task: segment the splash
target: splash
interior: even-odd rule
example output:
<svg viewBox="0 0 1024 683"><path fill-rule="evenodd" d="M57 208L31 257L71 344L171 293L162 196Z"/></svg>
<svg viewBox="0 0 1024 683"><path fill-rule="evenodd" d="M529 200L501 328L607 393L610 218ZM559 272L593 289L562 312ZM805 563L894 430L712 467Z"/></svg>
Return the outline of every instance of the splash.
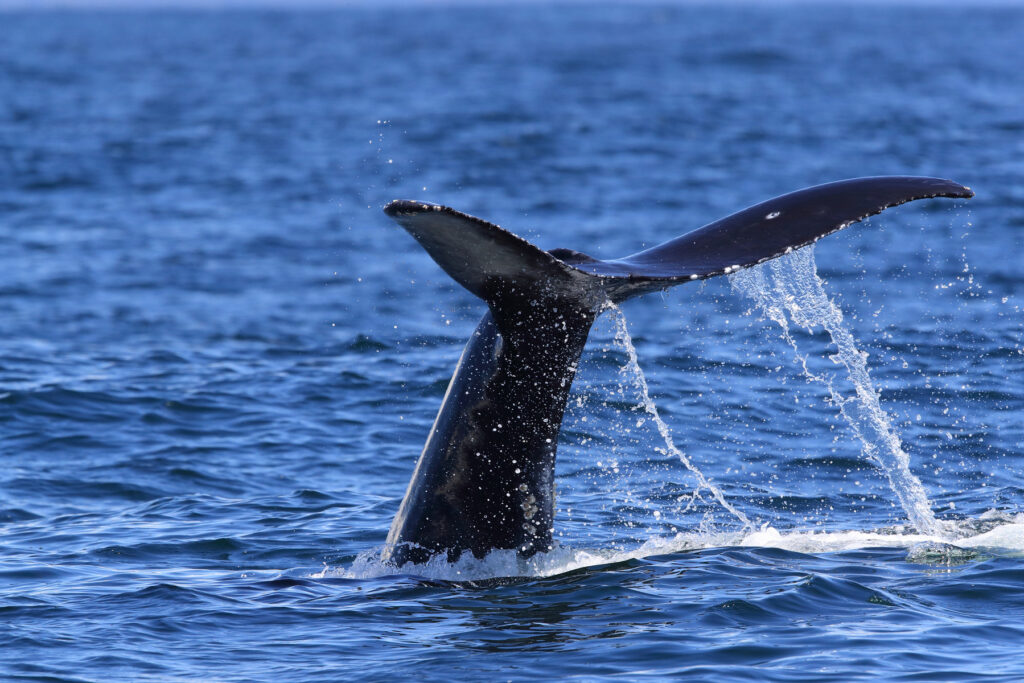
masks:
<svg viewBox="0 0 1024 683"><path fill-rule="evenodd" d="M606 307L613 319L615 328L615 343L627 354L627 363L620 369L620 373L631 379L638 390L643 408L652 419L660 436L664 441L667 452L674 456L697 478L698 490L707 490L722 507L743 523L745 529L754 528L747 516L727 500L721 490L709 480L675 444L670 429L661 417L655 404L650 396L647 380L639 364L636 350L629 335L625 316L619 307L609 302Z"/></svg>
<svg viewBox="0 0 1024 683"><path fill-rule="evenodd" d="M308 575L312 579L333 578L366 579L404 574L438 581L469 582L512 577L550 577L587 568L711 548L729 547L774 548L805 554L821 554L873 548L897 548L906 550L908 563L938 566L950 566L983 559L989 556L1024 557L1024 514L1011 515L994 509L974 520L961 520L956 545L948 544L937 536L911 532L901 528L888 528L866 531L812 531L778 530L766 524L757 529L720 533L687 532L649 539L640 545L629 549L577 548L561 545L551 551L528 558L520 558L514 550L493 550L480 560L465 552L457 562L449 563L443 554L421 564L410 564L398 569L380 561L380 548L363 552L349 566L333 568L327 566Z"/></svg>
<svg viewBox="0 0 1024 683"><path fill-rule="evenodd" d="M921 533L942 539L953 533L953 526L935 518L922 483L910 470L909 456L903 448L888 416L881 407L878 393L869 376L866 353L858 349L852 334L844 324L841 311L828 297L817 274L812 245L789 255L729 276L733 288L755 302L765 316L777 323L808 380L823 384L831 398L862 444L864 453L884 472L911 524ZM801 353L790 329L791 323L809 330L821 327L829 334L837 352L829 357L836 365L843 367L854 389L852 394L844 394L836 385L837 376L828 373L816 374L809 369L806 355Z"/></svg>

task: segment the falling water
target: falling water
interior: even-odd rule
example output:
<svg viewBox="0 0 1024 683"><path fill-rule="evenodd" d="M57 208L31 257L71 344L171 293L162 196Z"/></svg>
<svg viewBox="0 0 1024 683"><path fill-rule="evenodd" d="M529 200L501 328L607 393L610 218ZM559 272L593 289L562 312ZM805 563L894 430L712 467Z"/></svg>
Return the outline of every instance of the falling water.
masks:
<svg viewBox="0 0 1024 683"><path fill-rule="evenodd" d="M709 480L674 443L670 429L660 416L656 406L649 394L649 388L644 374L638 363L638 357L627 328L626 318L619 307L609 302L607 306L614 320L615 330L615 343L627 353L628 362L621 370L622 374L630 375L640 394L642 406L653 420L661 437L664 441L668 452L678 458L683 465L696 477L698 484L698 491L702 489L709 491L721 506L743 523L745 528L752 528L752 524L746 515L726 500L722 491Z"/></svg>
<svg viewBox="0 0 1024 683"><path fill-rule="evenodd" d="M730 280L734 289L755 301L763 314L780 325L785 339L793 349L804 374L809 380L823 384L862 444L864 453L876 463L886 475L911 523L919 532L942 537L952 532L948 525L935 518L921 481L910 471L908 454L904 450L887 414L881 409L878 392L871 381L867 367L867 354L856 347L852 334L843 324L841 312L825 293L822 280L817 276L813 245L779 259L731 275ZM838 352L829 357L835 363L844 367L855 389L853 395L843 395L828 374L815 374L808 368L806 355L801 354L790 331L790 322L808 330L821 327L828 332Z"/></svg>

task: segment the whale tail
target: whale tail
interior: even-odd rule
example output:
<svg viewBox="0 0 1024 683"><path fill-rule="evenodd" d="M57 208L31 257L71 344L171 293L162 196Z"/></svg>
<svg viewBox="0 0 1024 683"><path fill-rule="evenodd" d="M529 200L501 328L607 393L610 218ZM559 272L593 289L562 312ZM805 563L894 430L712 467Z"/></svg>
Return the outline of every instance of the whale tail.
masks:
<svg viewBox="0 0 1024 683"><path fill-rule="evenodd" d="M823 185L770 200L653 248L618 260L601 261L568 249L544 251L497 226L446 207L414 201L392 201L384 211L413 236L451 277L486 302L489 308L463 352L387 538L382 558L389 563L421 562L445 550L451 560L467 549L480 558L493 549L515 549L522 557L553 548L555 455L561 423L576 369L592 324L608 300L619 302L641 293L730 272L780 255L891 206L928 196L971 197L970 190L949 181L924 178L870 178Z"/></svg>
<svg viewBox="0 0 1024 683"><path fill-rule="evenodd" d="M490 304L510 292L550 294L556 298L570 298L596 310L608 299L616 303L640 294L729 273L778 257L891 207L914 200L934 197L971 198L973 191L949 180L925 177L885 176L853 179L824 184L783 195L738 212L655 247L619 259L602 261L570 249L557 249L547 252L494 224L444 206L400 199L387 205L383 211L409 232L453 279Z"/></svg>

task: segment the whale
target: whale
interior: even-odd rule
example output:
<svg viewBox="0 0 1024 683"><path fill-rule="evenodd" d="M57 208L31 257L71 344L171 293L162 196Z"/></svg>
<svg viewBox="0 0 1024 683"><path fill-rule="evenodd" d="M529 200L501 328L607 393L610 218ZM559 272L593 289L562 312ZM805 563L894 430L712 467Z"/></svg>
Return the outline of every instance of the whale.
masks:
<svg viewBox="0 0 1024 683"><path fill-rule="evenodd" d="M553 549L556 450L564 411L591 326L606 307L643 294L730 273L776 258L892 207L923 198L973 198L971 189L949 180L928 177L886 176L850 179L814 186L764 201L651 248L614 260L600 260L566 247L546 251L494 224L440 204L398 199L385 205L383 212L405 230L449 276L486 304L486 310L463 350L387 536L380 560L396 567L444 556L451 563L467 552L481 559L494 550L511 550L524 558Z"/></svg>

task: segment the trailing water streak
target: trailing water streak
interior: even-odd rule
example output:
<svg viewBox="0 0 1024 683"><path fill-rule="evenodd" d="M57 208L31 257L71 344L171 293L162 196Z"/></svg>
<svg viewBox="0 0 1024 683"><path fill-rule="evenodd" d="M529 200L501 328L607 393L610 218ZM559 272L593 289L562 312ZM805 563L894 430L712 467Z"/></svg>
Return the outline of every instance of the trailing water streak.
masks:
<svg viewBox="0 0 1024 683"><path fill-rule="evenodd" d="M651 417L665 443L667 451L679 459L682 464L696 477L699 487L708 490L720 505L744 524L745 529L752 528L752 524L747 516L728 501L720 489L711 482L674 443L670 429L660 416L656 405L650 396L648 384L638 361L637 353L629 334L625 316L620 308L612 303L608 303L607 308L614 319L616 344L624 350L629 361L619 372L631 375L639 392L644 409Z"/></svg>
<svg viewBox="0 0 1024 683"><path fill-rule="evenodd" d="M792 348L807 380L822 383L863 446L864 453L875 462L884 473L912 525L922 533L942 537L952 532L950 526L935 518L923 485L910 469L910 459L892 425L891 419L881 407L878 392L871 381L867 365L867 354L857 348L852 333L843 323L841 311L825 293L822 280L817 276L813 245L783 258L730 275L731 284L738 292L754 300L765 316L778 323L787 342ZM809 330L821 327L829 334L838 352L829 358L844 367L854 387L854 395L844 395L835 385L833 377L816 374L809 369L806 355L801 354L796 341L790 332L790 322Z"/></svg>

